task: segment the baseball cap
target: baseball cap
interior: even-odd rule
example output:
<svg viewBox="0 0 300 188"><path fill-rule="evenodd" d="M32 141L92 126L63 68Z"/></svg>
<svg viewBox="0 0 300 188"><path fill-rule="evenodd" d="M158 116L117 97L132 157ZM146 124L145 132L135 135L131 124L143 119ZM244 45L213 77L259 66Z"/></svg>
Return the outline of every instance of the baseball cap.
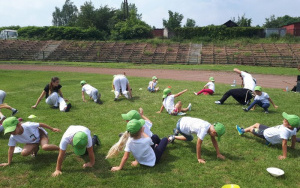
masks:
<svg viewBox="0 0 300 188"><path fill-rule="evenodd" d="M292 127L296 127L300 126L300 121L299 116L295 115L290 115L285 112L283 112L282 115L284 118L285 119L287 120Z"/></svg>
<svg viewBox="0 0 300 188"><path fill-rule="evenodd" d="M73 140L74 153L77 155L83 155L85 153L87 144L88 144L88 139L87 134L84 134L86 133L79 131L81 132L78 132L74 135Z"/></svg>
<svg viewBox="0 0 300 188"><path fill-rule="evenodd" d="M5 131L4 130L4 135L11 132L15 131L16 127L19 122L17 118L15 117L10 117L4 120L2 125Z"/></svg>
<svg viewBox="0 0 300 188"><path fill-rule="evenodd" d="M132 134L134 134L138 132L145 123L146 122L142 119L138 120L137 119L134 119L130 120L127 124L127 131Z"/></svg>
<svg viewBox="0 0 300 188"><path fill-rule="evenodd" d="M139 113L137 112L139 111L133 110L130 111L126 114L122 114L122 118L125 120L128 120L129 121L133 119L137 119L137 120L141 119L141 117Z"/></svg>
<svg viewBox="0 0 300 188"><path fill-rule="evenodd" d="M225 126L221 123L218 122L214 124L215 131L217 132L218 137L218 141L220 141L220 137L225 133Z"/></svg>
<svg viewBox="0 0 300 188"><path fill-rule="evenodd" d="M163 93L163 97L161 98L166 98L169 93L171 93L171 90L169 88L165 88L167 89L164 89Z"/></svg>
<svg viewBox="0 0 300 188"><path fill-rule="evenodd" d="M155 76L153 76L152 79L153 81L154 79L157 80L159 79Z"/></svg>
<svg viewBox="0 0 300 188"><path fill-rule="evenodd" d="M209 80L211 81L215 81L214 78L215 77L210 77Z"/></svg>
<svg viewBox="0 0 300 188"><path fill-rule="evenodd" d="M262 87L261 86L257 86L253 89L256 91L262 91Z"/></svg>
<svg viewBox="0 0 300 188"><path fill-rule="evenodd" d="M86 84L86 82L87 81L83 80L79 83L82 85Z"/></svg>

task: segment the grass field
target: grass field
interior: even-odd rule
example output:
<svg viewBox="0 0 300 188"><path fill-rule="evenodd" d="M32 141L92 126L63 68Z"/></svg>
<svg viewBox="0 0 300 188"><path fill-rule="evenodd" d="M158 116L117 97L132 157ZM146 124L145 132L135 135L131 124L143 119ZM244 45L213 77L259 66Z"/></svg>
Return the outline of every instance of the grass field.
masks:
<svg viewBox="0 0 300 188"><path fill-rule="evenodd" d="M175 101L181 100L185 107L190 101L193 105L192 112L187 112L189 116L201 118L212 123L218 121L223 123L226 128L226 132L219 144L220 151L226 157L226 161L218 160L209 136L205 137L202 150L202 157L206 159L206 164L198 164L196 156L196 138L191 142L184 142L176 141L168 146L159 164L152 168L142 166L130 167L131 156L124 169L118 172L110 172L110 167L119 165L123 152L117 158L105 160L105 156L110 147L118 140L118 134L125 130L126 122L121 118L121 114L140 107L144 108L144 113L153 123L152 131L162 137L171 134L179 117L171 116L165 112L161 114L154 113L160 109L162 92L156 93L150 93L145 90L150 79L133 77L128 77L133 90L133 100L122 99L116 102L113 101L114 96L111 92L111 86L112 76L95 74L27 71L11 71L1 70L0 82L2 90L8 92L5 102L20 110L16 117L22 117L26 121L30 114L37 115L36 122L42 122L62 130L61 134L48 131L51 143L58 145L63 134L69 125L83 125L87 127L95 134L99 135L102 145L95 151L96 163L92 169L82 169L83 164L87 157L79 157L74 154L71 146L68 147L67 154L62 169L63 174L55 179L50 176L55 169L58 152L51 152L39 151L37 158L23 157L18 154L14 155L12 166L0 169L0 187L180 187L219 187L228 183L234 183L244 187L300 187L298 172L300 168L299 163L300 151L299 143L294 151L288 148L288 158L283 161L278 161L277 156L282 154L281 145L269 147L265 145L264 141L251 135L239 136L234 126L238 124L244 127L259 122L269 126L281 125L283 119L280 113L285 112L300 115L299 103L300 99L299 93L284 92L279 89L264 89L279 107L276 111L272 106L269 114L264 114L262 109L258 108L254 111L246 113L242 110L242 106L237 104L232 98L228 99L225 104L220 106L214 104L230 86L216 83L216 94L212 96L194 96L193 91L199 90L206 83L200 82L194 82L166 80L160 79L158 84L161 89L171 85L173 94L184 89L190 89ZM50 108L43 99L37 109L31 109L45 86L54 75L60 77L64 96L70 100L73 107L69 113L63 113ZM90 101L84 104L81 99L81 89L79 82L83 79L101 91L103 103L101 106ZM0 162L7 162L8 136L0 136ZM267 173L266 167L280 167L286 172L285 176L276 179ZM9 116L10 111L2 110L5 115Z"/></svg>

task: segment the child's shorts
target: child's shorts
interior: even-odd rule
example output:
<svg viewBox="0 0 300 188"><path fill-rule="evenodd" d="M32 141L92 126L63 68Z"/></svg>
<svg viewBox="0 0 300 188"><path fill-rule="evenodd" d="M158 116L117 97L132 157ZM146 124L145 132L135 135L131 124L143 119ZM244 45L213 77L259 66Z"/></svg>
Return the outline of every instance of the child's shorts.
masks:
<svg viewBox="0 0 300 188"><path fill-rule="evenodd" d="M261 137L259 138L265 139L264 134L264 130L268 129L269 127L265 125L260 124L258 130L257 128L253 129L252 133L256 136Z"/></svg>
<svg viewBox="0 0 300 188"><path fill-rule="evenodd" d="M174 110L170 110L169 108L168 112L171 116L172 115L176 116L179 112L177 108L172 109Z"/></svg>
<svg viewBox="0 0 300 188"><path fill-rule="evenodd" d="M155 88L147 87L149 88L147 88L149 92L155 92Z"/></svg>
<svg viewBox="0 0 300 188"><path fill-rule="evenodd" d="M193 136L192 135L188 135L181 132L180 128L180 124L181 118L180 118L177 123L176 128L179 133L187 139L187 141L192 141L193 140Z"/></svg>

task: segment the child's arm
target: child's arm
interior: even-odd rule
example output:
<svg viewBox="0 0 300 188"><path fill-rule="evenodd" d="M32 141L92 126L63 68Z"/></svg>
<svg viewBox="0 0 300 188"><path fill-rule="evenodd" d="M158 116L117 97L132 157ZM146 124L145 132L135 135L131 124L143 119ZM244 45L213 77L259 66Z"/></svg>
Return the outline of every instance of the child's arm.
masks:
<svg viewBox="0 0 300 188"><path fill-rule="evenodd" d="M283 155L278 156L278 159L281 160L285 159L287 156L287 140L286 139L282 139L282 149Z"/></svg>
<svg viewBox="0 0 300 188"><path fill-rule="evenodd" d="M153 85L155 83L151 82L150 88L153 89L154 88Z"/></svg>
<svg viewBox="0 0 300 188"><path fill-rule="evenodd" d="M275 105L271 98L269 98L267 99L271 102L275 109L277 109L279 107Z"/></svg>
<svg viewBox="0 0 300 188"><path fill-rule="evenodd" d="M222 155L219 150L218 144L215 138L215 136L211 136L211 140L212 142L214 147L215 147L217 155L217 158L224 160L225 158L226 157Z"/></svg>
<svg viewBox="0 0 300 188"><path fill-rule="evenodd" d="M235 72L239 74L241 74L241 71L239 69L235 68L233 69L234 71Z"/></svg>
<svg viewBox="0 0 300 188"><path fill-rule="evenodd" d="M67 101L69 100L64 98L62 93L60 89L59 90L58 92L61 97L67 102L69 102Z"/></svg>
<svg viewBox="0 0 300 188"><path fill-rule="evenodd" d="M163 111L164 107L164 105L162 105L160 109L157 113L161 113Z"/></svg>
<svg viewBox="0 0 300 188"><path fill-rule="evenodd" d="M174 95L175 98L181 95L187 91L189 90L186 89Z"/></svg>
<svg viewBox="0 0 300 188"><path fill-rule="evenodd" d="M295 149L296 137L296 135L293 135L291 141L292 139L291 148L294 149Z"/></svg>
<svg viewBox="0 0 300 188"><path fill-rule="evenodd" d="M132 90L129 84L130 83L127 84L129 95L130 93L130 98L132 98Z"/></svg>
<svg viewBox="0 0 300 188"><path fill-rule="evenodd" d="M142 108L139 108L139 112L142 118L145 120L150 121L148 122L152 123L145 115L144 117L143 110Z"/></svg>
<svg viewBox="0 0 300 188"><path fill-rule="evenodd" d="M89 167L93 167L95 163L95 157L93 149L93 147L89 147L91 148L87 148L88 153L90 161L90 162L84 164L83 167L84 168Z"/></svg>
<svg viewBox="0 0 300 188"><path fill-rule="evenodd" d="M46 93L43 89L43 91L40 96L37 100L36 104L32 106L32 108L36 108L38 104L39 104L41 100L46 94Z"/></svg>
<svg viewBox="0 0 300 188"><path fill-rule="evenodd" d="M197 158L199 163L204 163L202 164L206 163L205 159L202 159L201 156L201 150L202 140L198 138L196 148L197 154Z"/></svg>
<svg viewBox="0 0 300 188"><path fill-rule="evenodd" d="M61 130L57 128L53 128L43 123L39 123L39 126L45 128L52 130L54 132L60 132Z"/></svg>
<svg viewBox="0 0 300 188"><path fill-rule="evenodd" d="M125 152L121 161L120 165L115 167L113 167L112 166L111 171L118 171L122 169L126 162L129 156L130 152Z"/></svg>
<svg viewBox="0 0 300 188"><path fill-rule="evenodd" d="M83 102L87 102L85 99L84 92L83 90L82 93L82 98Z"/></svg>
<svg viewBox="0 0 300 188"><path fill-rule="evenodd" d="M11 164L14 150L15 146L10 146L8 152L8 163L4 163L0 164L0 166L5 167L3 166L7 166Z"/></svg>
<svg viewBox="0 0 300 188"><path fill-rule="evenodd" d="M60 148L58 157L57 162L56 169L54 173L52 173L52 177L55 177L62 174L61 169L64 158L66 152L65 150L61 150Z"/></svg>

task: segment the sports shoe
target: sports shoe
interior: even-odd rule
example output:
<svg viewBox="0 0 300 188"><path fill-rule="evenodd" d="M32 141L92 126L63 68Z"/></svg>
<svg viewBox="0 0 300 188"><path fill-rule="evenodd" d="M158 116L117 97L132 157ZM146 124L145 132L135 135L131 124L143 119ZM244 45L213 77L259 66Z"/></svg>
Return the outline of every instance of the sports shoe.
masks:
<svg viewBox="0 0 300 188"><path fill-rule="evenodd" d="M169 143L173 143L175 139L175 135L170 135L168 138Z"/></svg>
<svg viewBox="0 0 300 188"><path fill-rule="evenodd" d="M194 93L197 97L197 93L195 92Z"/></svg>
<svg viewBox="0 0 300 188"><path fill-rule="evenodd" d="M266 140L266 143L264 143L268 146L271 146L271 143L270 142Z"/></svg>
<svg viewBox="0 0 300 188"><path fill-rule="evenodd" d="M104 104L103 103L100 99L99 97L96 102L96 103L100 104Z"/></svg>
<svg viewBox="0 0 300 188"><path fill-rule="evenodd" d="M114 101L117 101L117 98L114 98Z"/></svg>
<svg viewBox="0 0 300 188"><path fill-rule="evenodd" d="M221 105L222 103L219 101L215 101L215 104L217 104Z"/></svg>
<svg viewBox="0 0 300 188"><path fill-rule="evenodd" d="M98 147L99 146L101 142L100 141L100 140L96 134L95 136L94 134L93 139L95 139L95 143Z"/></svg>
<svg viewBox="0 0 300 188"><path fill-rule="evenodd" d="M58 109L60 107L56 106L52 106L51 108L54 109Z"/></svg>
<svg viewBox="0 0 300 188"><path fill-rule="evenodd" d="M237 130L239 135L243 135L244 133L244 132L243 128L242 128L237 125L236 124L236 128Z"/></svg>
<svg viewBox="0 0 300 188"><path fill-rule="evenodd" d="M19 110L15 109L12 111L12 116L14 116L18 111Z"/></svg>
<svg viewBox="0 0 300 188"><path fill-rule="evenodd" d="M173 132L175 136L178 136L179 133L176 127L174 130L173 128Z"/></svg>
<svg viewBox="0 0 300 188"><path fill-rule="evenodd" d="M190 102L187 108L190 110L188 111L191 111L192 104Z"/></svg>
<svg viewBox="0 0 300 188"><path fill-rule="evenodd" d="M65 112L69 112L71 108L71 103L69 103L66 108L65 111Z"/></svg>
<svg viewBox="0 0 300 188"><path fill-rule="evenodd" d="M244 111L247 112L249 111L247 108L243 108Z"/></svg>
<svg viewBox="0 0 300 188"><path fill-rule="evenodd" d="M269 111L265 111L265 114L269 114Z"/></svg>

